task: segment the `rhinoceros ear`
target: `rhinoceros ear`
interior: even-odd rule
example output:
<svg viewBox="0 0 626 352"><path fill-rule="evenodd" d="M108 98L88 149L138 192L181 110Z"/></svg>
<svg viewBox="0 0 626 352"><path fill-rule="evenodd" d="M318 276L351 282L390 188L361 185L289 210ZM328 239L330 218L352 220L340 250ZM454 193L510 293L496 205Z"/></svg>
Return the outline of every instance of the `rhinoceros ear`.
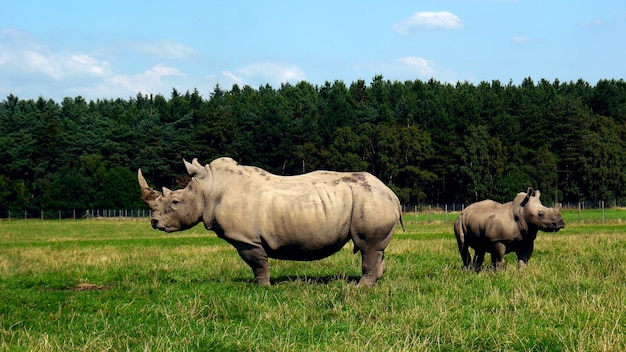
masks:
<svg viewBox="0 0 626 352"><path fill-rule="evenodd" d="M538 200L540 198L541 194L539 190L535 190L534 193L534 198L535 196Z"/></svg>
<svg viewBox="0 0 626 352"><path fill-rule="evenodd" d="M528 202L530 198L530 193L526 193L525 197L524 198L520 204L521 207L524 207Z"/></svg>
<svg viewBox="0 0 626 352"><path fill-rule="evenodd" d="M138 181L141 189L142 199L146 204L151 205L152 202L161 195L161 193L152 189L147 183L145 179L142 174L141 169L138 169Z"/></svg>
<svg viewBox="0 0 626 352"><path fill-rule="evenodd" d="M205 178L207 175L207 171L205 167L198 163L197 158L193 158L192 163L190 163L183 159L186 168L189 175L193 176L191 177L196 177L200 179Z"/></svg>

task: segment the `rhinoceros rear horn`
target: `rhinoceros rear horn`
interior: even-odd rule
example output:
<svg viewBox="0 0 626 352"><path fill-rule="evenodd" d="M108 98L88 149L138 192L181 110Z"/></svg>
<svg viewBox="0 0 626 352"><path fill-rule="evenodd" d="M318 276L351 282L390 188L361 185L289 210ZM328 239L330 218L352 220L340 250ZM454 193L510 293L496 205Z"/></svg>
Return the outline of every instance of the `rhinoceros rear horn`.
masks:
<svg viewBox="0 0 626 352"><path fill-rule="evenodd" d="M146 204L150 205L155 199L161 195L161 193L157 191L156 191L149 186L146 181L142 174L141 169L138 169L138 180L141 190L142 199Z"/></svg>

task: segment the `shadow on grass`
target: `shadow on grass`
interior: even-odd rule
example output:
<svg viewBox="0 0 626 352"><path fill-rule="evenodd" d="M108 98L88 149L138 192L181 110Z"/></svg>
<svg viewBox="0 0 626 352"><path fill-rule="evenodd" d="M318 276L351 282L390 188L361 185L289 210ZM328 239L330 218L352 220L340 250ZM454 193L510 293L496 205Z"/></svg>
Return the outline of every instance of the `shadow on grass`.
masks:
<svg viewBox="0 0 626 352"><path fill-rule="evenodd" d="M357 285L360 278L359 276L333 275L319 276L320 277L312 276L286 275L271 277L271 285L275 285L283 283L299 283L313 285L327 285L336 282L343 282L354 285ZM252 285L256 285L254 278L233 278L233 281L248 283Z"/></svg>

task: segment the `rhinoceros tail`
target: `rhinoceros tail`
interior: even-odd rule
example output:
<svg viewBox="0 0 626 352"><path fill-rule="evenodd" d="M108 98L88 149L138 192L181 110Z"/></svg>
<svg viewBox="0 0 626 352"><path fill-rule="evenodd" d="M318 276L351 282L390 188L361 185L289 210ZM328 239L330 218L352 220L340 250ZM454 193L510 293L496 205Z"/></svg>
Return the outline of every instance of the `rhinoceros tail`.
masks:
<svg viewBox="0 0 626 352"><path fill-rule="evenodd" d="M467 269L470 267L471 260L471 256L468 249L468 245L466 242L465 235L467 231L466 225L463 219L463 213L461 212L456 220L454 224L454 230L457 241L459 252L463 262L463 267Z"/></svg>
<svg viewBox="0 0 626 352"><path fill-rule="evenodd" d="M463 219L463 213L460 213L454 224L454 230L456 238L459 248L460 251L464 245L465 240L464 235L465 235Z"/></svg>
<svg viewBox="0 0 626 352"><path fill-rule="evenodd" d="M399 222L402 228L403 232L406 232L406 229L403 221L402 210L402 206L400 206L399 213Z"/></svg>

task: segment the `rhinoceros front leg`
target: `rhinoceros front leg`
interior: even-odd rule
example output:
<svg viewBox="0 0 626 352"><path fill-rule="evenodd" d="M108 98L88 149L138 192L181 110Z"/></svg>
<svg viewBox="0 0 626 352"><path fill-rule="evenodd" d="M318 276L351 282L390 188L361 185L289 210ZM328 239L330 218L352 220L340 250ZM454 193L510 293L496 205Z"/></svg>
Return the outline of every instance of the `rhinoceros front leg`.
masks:
<svg viewBox="0 0 626 352"><path fill-rule="evenodd" d="M526 267L531 256L534 250L534 242L531 241L528 245L524 246L521 248L516 252L518 259L518 269L522 269Z"/></svg>
<svg viewBox="0 0 626 352"><path fill-rule="evenodd" d="M270 286L270 276L268 258L266 251L261 247L256 247L246 244L235 244L239 254L244 261L250 266L253 271L256 282L260 285Z"/></svg>

